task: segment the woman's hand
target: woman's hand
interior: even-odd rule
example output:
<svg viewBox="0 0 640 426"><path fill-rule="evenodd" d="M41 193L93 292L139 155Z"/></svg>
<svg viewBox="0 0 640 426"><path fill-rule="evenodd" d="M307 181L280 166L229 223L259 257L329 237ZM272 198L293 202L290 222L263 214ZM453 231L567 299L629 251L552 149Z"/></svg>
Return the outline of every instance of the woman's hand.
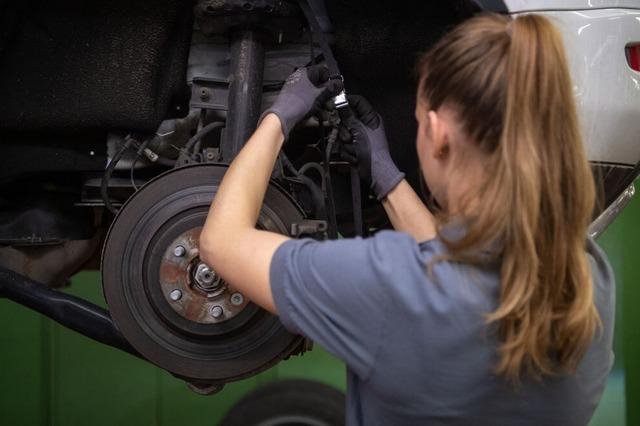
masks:
<svg viewBox="0 0 640 426"><path fill-rule="evenodd" d="M316 65L297 70L288 77L274 104L263 113L260 121L270 113L275 114L280 120L285 140L289 135L290 131L301 120L321 107L331 98L339 93L343 89L342 81L337 79L329 79L329 69L323 65Z"/></svg>
<svg viewBox="0 0 640 426"><path fill-rule="evenodd" d="M382 119L365 98L358 96L349 96L348 98L353 116L346 119L345 124L353 136L353 146L347 148L357 159L362 178L370 182L372 190L379 200L385 198L403 179L405 175L397 167L390 156L387 139Z"/></svg>
<svg viewBox="0 0 640 426"><path fill-rule="evenodd" d="M269 270L272 257L276 249L289 238L272 232L259 230L255 227L274 164L285 138L297 123L341 90L343 83L339 80L329 80L329 71L321 65L297 70L288 78L275 103L262 115L259 126L229 167L214 199L200 237L200 257L221 276L255 303L271 312L276 313L269 281Z"/></svg>
<svg viewBox="0 0 640 426"><path fill-rule="evenodd" d="M409 233L418 243L436 237L436 229L434 217L404 178L404 174L397 168L390 155L382 118L364 98L359 96L349 96L349 102L353 116L345 118L345 124L353 135L354 142L350 148L350 153L358 163L362 175L371 182L371 188L381 202L395 230Z"/></svg>

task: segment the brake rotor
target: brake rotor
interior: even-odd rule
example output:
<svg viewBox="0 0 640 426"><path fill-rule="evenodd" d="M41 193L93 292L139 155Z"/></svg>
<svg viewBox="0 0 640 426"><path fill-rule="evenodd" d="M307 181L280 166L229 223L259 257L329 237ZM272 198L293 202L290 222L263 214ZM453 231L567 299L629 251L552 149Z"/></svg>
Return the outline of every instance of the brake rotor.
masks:
<svg viewBox="0 0 640 426"><path fill-rule="evenodd" d="M151 362L181 377L201 382L219 383L232 381L258 373L290 354L300 346L303 338L288 333L277 318L252 303L199 258L199 236L211 203L227 167L215 165L194 165L170 171L157 177L134 194L121 209L109 230L102 256L103 289L113 321L133 347ZM303 219L300 210L286 194L274 185L269 185L258 221L258 228L286 234L293 223Z"/></svg>

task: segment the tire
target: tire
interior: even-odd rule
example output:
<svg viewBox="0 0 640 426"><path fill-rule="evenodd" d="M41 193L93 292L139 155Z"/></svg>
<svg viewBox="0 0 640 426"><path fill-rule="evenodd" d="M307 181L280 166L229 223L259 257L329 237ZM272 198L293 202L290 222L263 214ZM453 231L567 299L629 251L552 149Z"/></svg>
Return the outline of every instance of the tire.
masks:
<svg viewBox="0 0 640 426"><path fill-rule="evenodd" d="M221 422L219 426L343 426L345 422L345 397L344 393L328 385L314 381L297 379L281 381L261 387L242 398L227 414Z"/></svg>

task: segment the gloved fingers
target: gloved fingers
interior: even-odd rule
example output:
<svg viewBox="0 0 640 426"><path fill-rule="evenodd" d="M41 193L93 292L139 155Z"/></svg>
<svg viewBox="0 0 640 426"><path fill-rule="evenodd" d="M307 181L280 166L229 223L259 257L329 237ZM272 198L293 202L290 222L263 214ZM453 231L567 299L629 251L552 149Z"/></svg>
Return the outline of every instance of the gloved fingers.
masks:
<svg viewBox="0 0 640 426"><path fill-rule="evenodd" d="M310 66L306 68L307 77L312 84L317 87L320 87L329 80L330 72L327 66L323 64L316 65Z"/></svg>
<svg viewBox="0 0 640 426"><path fill-rule="evenodd" d="M332 98L339 94L343 89L343 84L342 80L338 79L330 79L324 86L324 88L320 94L317 98L316 104L320 107L324 106L327 101Z"/></svg>
<svg viewBox="0 0 640 426"><path fill-rule="evenodd" d="M365 124L359 120L357 119L353 119L349 127L349 131L352 135L352 139L356 142L362 137L364 137L366 134Z"/></svg>
<svg viewBox="0 0 640 426"><path fill-rule="evenodd" d="M341 80L329 80L322 89L318 88L320 92L316 97L314 101L311 109L307 115L318 113L319 110L326 109L332 109L332 105L328 105L329 100L338 94L342 91L343 85Z"/></svg>
<svg viewBox="0 0 640 426"><path fill-rule="evenodd" d="M366 126L361 122L354 118L348 129L348 132L352 139L353 143L346 143L342 145L343 157L352 164L357 165L360 177L363 182L371 183L371 153L370 142L368 138L368 132Z"/></svg>
<svg viewBox="0 0 640 426"><path fill-rule="evenodd" d="M352 136L353 143L347 145L349 152L353 152L360 160L362 162L369 159L370 153L370 146L367 132L366 127L363 123L357 120L354 120L353 124L349 129Z"/></svg>
<svg viewBox="0 0 640 426"><path fill-rule="evenodd" d="M354 121L357 121L357 118L354 113L350 107L345 107L347 108L342 108L339 112L340 117L343 128L348 132L350 127L352 126Z"/></svg>
<svg viewBox="0 0 640 426"><path fill-rule="evenodd" d="M375 111L373 107L364 97L357 95L347 95L348 103L356 117L368 127L375 130L380 124L381 120L379 114Z"/></svg>
<svg viewBox="0 0 640 426"><path fill-rule="evenodd" d="M287 77L284 83L283 88L283 89L294 84L298 83L306 74L307 73L305 68L294 68L293 72Z"/></svg>
<svg viewBox="0 0 640 426"><path fill-rule="evenodd" d="M372 105L361 95L350 94L347 96L350 106L358 116L363 115L373 109Z"/></svg>
<svg viewBox="0 0 640 426"><path fill-rule="evenodd" d="M326 85L325 88L331 95L332 97L337 95L344 90L344 83L342 79L340 79L334 78L329 80Z"/></svg>

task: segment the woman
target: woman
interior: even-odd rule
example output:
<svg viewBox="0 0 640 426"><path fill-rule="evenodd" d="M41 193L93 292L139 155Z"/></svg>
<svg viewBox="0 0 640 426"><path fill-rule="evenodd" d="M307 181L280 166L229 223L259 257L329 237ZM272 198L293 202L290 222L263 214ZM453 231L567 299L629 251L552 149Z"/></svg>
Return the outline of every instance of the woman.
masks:
<svg viewBox="0 0 640 426"><path fill-rule="evenodd" d="M330 241L296 240L254 228L274 161L290 129L331 91L318 68L297 71L287 81L275 105L262 116L261 124L229 169L213 203L201 237L201 255L206 262L259 305L276 314L290 331L308 336L345 361L348 367L348 424L383 425L450 424L497 425L583 425L588 422L600 398L612 362L613 278L603 253L585 236L594 206L594 185L580 138L568 69L560 37L548 19L530 14L513 19L490 15L471 19L449 33L425 55L420 64L416 114L418 124L417 151L423 176L443 213L436 217L424 206L390 159L382 121L366 102L356 99L354 105L358 120L351 124L360 163L370 168L372 189L381 201L396 231L382 231L371 238Z"/></svg>

